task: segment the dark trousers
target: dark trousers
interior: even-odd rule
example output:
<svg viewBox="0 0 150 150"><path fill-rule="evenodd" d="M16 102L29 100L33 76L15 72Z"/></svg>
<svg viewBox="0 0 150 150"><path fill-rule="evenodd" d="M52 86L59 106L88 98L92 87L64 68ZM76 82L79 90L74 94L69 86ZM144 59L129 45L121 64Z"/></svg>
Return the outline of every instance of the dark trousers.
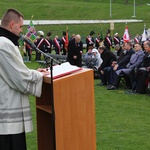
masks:
<svg viewBox="0 0 150 150"><path fill-rule="evenodd" d="M132 88L132 85L129 75L123 72L123 77L125 80L125 81L127 88Z"/></svg>
<svg viewBox="0 0 150 150"><path fill-rule="evenodd" d="M148 73L145 68L144 70L141 68L136 68L127 75L129 76L131 83L132 87L132 91L136 91L137 93L144 94L146 93L147 85L146 81L147 81L149 75L149 71Z"/></svg>
<svg viewBox="0 0 150 150"><path fill-rule="evenodd" d="M148 78L149 72L145 71L141 71L139 70L138 74L138 78L136 87L136 91L141 94L145 94L146 92L147 86L146 81Z"/></svg>
<svg viewBox="0 0 150 150"><path fill-rule="evenodd" d="M0 135L0 150L27 150L26 143L25 133L21 133L21 134L4 135Z"/></svg>
<svg viewBox="0 0 150 150"><path fill-rule="evenodd" d="M117 75L116 71L112 70L114 69L112 67L110 79L110 84L111 84L117 87L118 89L120 82L121 78L123 75L123 74L119 76ZM119 70L125 68L124 66L119 66L117 70Z"/></svg>
<svg viewBox="0 0 150 150"><path fill-rule="evenodd" d="M136 89L137 82L138 78L138 74L136 70L137 69L133 69L127 76L129 77L131 85L132 91L135 91Z"/></svg>
<svg viewBox="0 0 150 150"><path fill-rule="evenodd" d="M36 52L36 61L42 60L41 59L41 53L40 52Z"/></svg>
<svg viewBox="0 0 150 150"><path fill-rule="evenodd" d="M30 48L27 48L26 46L26 53L28 54L29 60L30 62L31 60L31 52Z"/></svg>
<svg viewBox="0 0 150 150"><path fill-rule="evenodd" d="M61 50L63 51L62 55L66 55L66 49L64 48Z"/></svg>
<svg viewBox="0 0 150 150"><path fill-rule="evenodd" d="M108 85L114 83L112 82L113 78L112 80L114 71L112 66L110 66L105 68L104 69L104 75L107 77L104 78L106 83L108 83Z"/></svg>
<svg viewBox="0 0 150 150"><path fill-rule="evenodd" d="M113 85L117 88L118 88L120 83L121 77L122 76L118 76L116 73L115 79L113 83Z"/></svg>

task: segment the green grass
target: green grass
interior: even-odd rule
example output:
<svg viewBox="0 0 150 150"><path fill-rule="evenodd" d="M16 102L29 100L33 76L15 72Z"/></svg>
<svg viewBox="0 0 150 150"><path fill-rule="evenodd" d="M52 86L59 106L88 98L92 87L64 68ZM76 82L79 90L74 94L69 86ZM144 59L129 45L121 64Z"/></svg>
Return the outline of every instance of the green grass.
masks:
<svg viewBox="0 0 150 150"><path fill-rule="evenodd" d="M95 96L96 130L97 146L97 150L150 150L150 141L149 143L150 137L149 133L150 131L150 118L149 120L150 112L149 110L150 106L150 101L147 95L134 94L132 95L124 94L125 90L124 91L125 85L121 82L119 89L111 91L107 90L105 86L97 86L96 84L101 80L97 79L93 81L95 85L94 88ZM34 131L27 134L27 142L28 150L37 150L37 143L36 120L36 114L35 97L30 96L30 101L33 119L34 127ZM34 56L33 54L32 63L27 62L26 64L29 68L36 69L38 66L37 62L34 61Z"/></svg>
<svg viewBox="0 0 150 150"><path fill-rule="evenodd" d="M145 22L148 29L150 26L150 11L149 13L150 6L145 5L150 1L146 0L136 0L136 18L132 18L133 14L133 0L130 0L126 6L125 1L126 0L112 0L112 18L110 18L110 7L109 0L77 0L79 1L73 0L44 0L44 2L40 2L36 0L31 0L33 1L28 0L22 1L24 0L1 0L0 3L1 8L0 11L0 16L4 13L7 8L13 7L21 11L24 15L25 20L30 20L32 15L34 16L33 20L75 20L77 19L82 20L86 19L87 20L97 20L120 19L139 19L144 21L141 23L128 23L130 36L131 35L133 37L137 34L142 34L144 26ZM96 37L99 32L99 24L84 24L82 25L69 25L69 32L70 36L73 33L77 34L77 33L81 34L83 42L85 42L85 38L89 33L92 30L94 30L96 34L94 36ZM49 31L52 31L52 38L56 35L62 36L62 31L66 30L66 25L52 25L38 26L39 25L35 26L37 30L43 30L45 33ZM114 31L112 33L118 32L121 37L124 33L125 23L117 23L116 22ZM108 28L110 28L110 24L102 24L103 32L104 36L105 35ZM24 28L24 33L26 30L26 25Z"/></svg>
<svg viewBox="0 0 150 150"><path fill-rule="evenodd" d="M150 129L149 126L150 122L149 117L150 114L149 109L150 104L149 101L149 97L145 95L128 95L124 94L124 86L122 85L119 89L114 91L110 91L106 90L106 87L99 87L95 86L95 92L96 112L96 116L97 124L96 122L97 132L97 149L100 150L106 149L107 150L139 150L143 149L146 150L150 149L150 145L149 141L150 137L148 133L149 133ZM96 84L99 81L95 81Z"/></svg>

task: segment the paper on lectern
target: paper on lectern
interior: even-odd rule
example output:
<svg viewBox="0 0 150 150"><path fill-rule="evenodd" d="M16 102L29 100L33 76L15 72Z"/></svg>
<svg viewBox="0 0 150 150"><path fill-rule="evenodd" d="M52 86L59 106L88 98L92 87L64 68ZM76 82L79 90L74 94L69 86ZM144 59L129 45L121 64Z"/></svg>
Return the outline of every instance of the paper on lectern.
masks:
<svg viewBox="0 0 150 150"><path fill-rule="evenodd" d="M82 68L72 65L68 62L64 62L66 63L63 63L60 65L53 66L53 77L54 79L67 75L82 69ZM50 76L49 74L48 76Z"/></svg>

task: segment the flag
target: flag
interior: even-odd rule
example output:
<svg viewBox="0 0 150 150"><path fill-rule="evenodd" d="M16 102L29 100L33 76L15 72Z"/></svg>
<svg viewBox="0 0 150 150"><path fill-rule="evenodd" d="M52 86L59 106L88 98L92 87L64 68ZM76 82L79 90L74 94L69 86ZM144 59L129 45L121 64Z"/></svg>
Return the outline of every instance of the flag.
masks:
<svg viewBox="0 0 150 150"><path fill-rule="evenodd" d="M32 41L34 41L36 38L36 31L34 25L32 21L32 20L31 18L30 23L28 26L26 33L26 37L27 37Z"/></svg>
<svg viewBox="0 0 150 150"><path fill-rule="evenodd" d="M123 37L123 41L125 42L129 42L130 39L128 31L128 26L126 25Z"/></svg>
<svg viewBox="0 0 150 150"><path fill-rule="evenodd" d="M102 27L100 23L100 38L103 39Z"/></svg>
<svg viewBox="0 0 150 150"><path fill-rule="evenodd" d="M142 42L147 40L147 32L145 26L144 29L142 36L142 41L141 39Z"/></svg>
<svg viewBox="0 0 150 150"><path fill-rule="evenodd" d="M65 49L68 50L68 44L69 42L68 35L69 37L68 32L68 25L66 28L66 38L65 45Z"/></svg>

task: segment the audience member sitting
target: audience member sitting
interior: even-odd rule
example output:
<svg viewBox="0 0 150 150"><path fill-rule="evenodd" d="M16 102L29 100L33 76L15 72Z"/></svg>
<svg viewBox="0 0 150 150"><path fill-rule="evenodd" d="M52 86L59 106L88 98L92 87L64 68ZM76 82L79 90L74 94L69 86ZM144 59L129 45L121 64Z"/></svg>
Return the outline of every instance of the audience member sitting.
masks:
<svg viewBox="0 0 150 150"><path fill-rule="evenodd" d="M89 59L92 58L92 52L93 46L89 46L88 49L88 50L85 55L84 57L85 59Z"/></svg>
<svg viewBox="0 0 150 150"><path fill-rule="evenodd" d="M114 47L116 51L116 52L117 59L121 56L123 51L122 52L122 47L118 44L117 43Z"/></svg>
<svg viewBox="0 0 150 150"><path fill-rule="evenodd" d="M93 68L94 70L98 70L98 69L100 66L102 62L102 60L99 53L97 49L94 48L94 50L92 46L89 46L88 51L85 55L84 57L85 59L85 66L88 68Z"/></svg>
<svg viewBox="0 0 150 150"><path fill-rule="evenodd" d="M100 54L98 50L94 48L93 50L92 48L92 58L95 58L96 60L94 64L94 68L98 70L101 65L103 61Z"/></svg>
<svg viewBox="0 0 150 150"><path fill-rule="evenodd" d="M118 88L118 81L115 81L116 76L116 74L117 76L116 71L120 69L126 68L126 66L130 60L131 56L134 52L134 50L133 50L131 42L128 42L124 44L124 49L125 49L119 59L121 59L114 65L112 73L113 74L109 77L111 78L106 80L109 80L110 83L108 87L107 88L108 90L112 90ZM117 82L117 85L116 84Z"/></svg>
<svg viewBox="0 0 150 150"><path fill-rule="evenodd" d="M125 93L136 93L145 94L146 92L147 87L147 83L146 80L147 80L150 73L150 67L149 69L150 65L150 42L146 42L144 48L146 52L142 62L138 67L138 68L135 69L133 73L132 71L129 75L132 85L132 90Z"/></svg>
<svg viewBox="0 0 150 150"><path fill-rule="evenodd" d="M134 68L140 65L143 60L144 55L145 55L142 49L140 44L135 44L135 53L133 54L132 55L129 62L126 66L125 68L117 70L116 72L116 76L113 84L110 89L108 88L109 90L118 88L119 86L120 80L123 76L125 78L127 87L131 87L131 83L129 78L128 75L133 69L134 71Z"/></svg>
<svg viewBox="0 0 150 150"><path fill-rule="evenodd" d="M98 50L101 55L101 57L103 61L99 69L100 75L101 83L97 84L101 86L103 85L107 85L107 81L105 76L104 73L105 69L107 69L107 67L111 66L112 62L117 60L116 56L115 55L112 51L106 50L104 46L103 47L99 47L99 49Z"/></svg>
<svg viewBox="0 0 150 150"><path fill-rule="evenodd" d="M125 48L125 44L123 44L122 47L119 46L122 51L121 53L120 51L120 55L117 57L117 61L113 61L111 65L106 68L105 67L104 74L107 84L107 86L108 86L112 85L115 75L115 71L113 69L116 64L121 60L123 59L126 53L124 53Z"/></svg>

